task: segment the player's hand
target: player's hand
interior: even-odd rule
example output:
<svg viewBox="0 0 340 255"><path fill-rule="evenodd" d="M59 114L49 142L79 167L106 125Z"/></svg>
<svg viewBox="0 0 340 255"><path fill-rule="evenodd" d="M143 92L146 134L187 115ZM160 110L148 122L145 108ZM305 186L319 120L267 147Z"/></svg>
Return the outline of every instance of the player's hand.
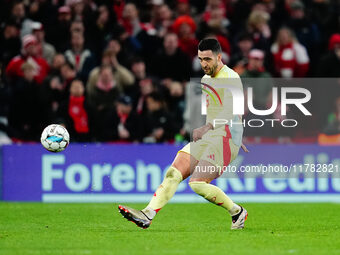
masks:
<svg viewBox="0 0 340 255"><path fill-rule="evenodd" d="M242 143L241 146L244 151L244 152L248 153L249 151L246 146Z"/></svg>
<svg viewBox="0 0 340 255"><path fill-rule="evenodd" d="M208 124L203 126L199 128L194 129L193 132L193 141L195 142L200 139L201 139L204 134L210 130L213 129L211 124L209 122Z"/></svg>

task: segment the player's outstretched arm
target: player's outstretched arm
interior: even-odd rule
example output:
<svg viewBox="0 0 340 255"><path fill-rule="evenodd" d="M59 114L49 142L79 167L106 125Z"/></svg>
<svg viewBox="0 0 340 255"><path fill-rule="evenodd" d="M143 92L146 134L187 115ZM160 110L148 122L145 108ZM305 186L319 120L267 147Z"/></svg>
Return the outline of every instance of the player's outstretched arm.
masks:
<svg viewBox="0 0 340 255"><path fill-rule="evenodd" d="M214 129L213 128L213 125L210 123L207 124L199 128L194 129L193 132L193 141L195 141L195 142L200 139L201 139L204 134L210 130Z"/></svg>

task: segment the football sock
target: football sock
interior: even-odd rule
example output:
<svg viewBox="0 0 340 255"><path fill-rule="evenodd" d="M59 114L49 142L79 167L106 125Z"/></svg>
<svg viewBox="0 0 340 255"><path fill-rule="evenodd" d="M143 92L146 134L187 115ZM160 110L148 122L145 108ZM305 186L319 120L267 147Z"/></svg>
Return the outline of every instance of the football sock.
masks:
<svg viewBox="0 0 340 255"><path fill-rule="evenodd" d="M241 206L237 205L238 204L233 203L233 205L232 209L228 210L231 216L234 216L240 213L242 210Z"/></svg>
<svg viewBox="0 0 340 255"><path fill-rule="evenodd" d="M179 170L172 166L170 166L166 173L166 174L162 183L157 189L147 207L142 210L145 215L150 219L152 219L156 214L173 196L176 191L179 184L183 179L181 172Z"/></svg>
<svg viewBox="0 0 340 255"><path fill-rule="evenodd" d="M141 211L146 215L148 219L152 220L155 216L157 212L153 209L150 207L148 206Z"/></svg>
<svg viewBox="0 0 340 255"><path fill-rule="evenodd" d="M241 210L241 207L233 202L220 188L214 185L212 185L202 181L196 181L192 182L188 182L193 191L199 195L200 195L209 201L226 209L227 209L231 216L238 214Z"/></svg>

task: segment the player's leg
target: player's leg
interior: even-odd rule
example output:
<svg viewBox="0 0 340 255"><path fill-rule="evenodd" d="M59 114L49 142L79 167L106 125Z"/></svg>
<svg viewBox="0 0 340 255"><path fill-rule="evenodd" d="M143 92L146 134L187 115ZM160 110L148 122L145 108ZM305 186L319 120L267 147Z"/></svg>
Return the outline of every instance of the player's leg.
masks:
<svg viewBox="0 0 340 255"><path fill-rule="evenodd" d="M124 217L133 222L137 224L138 227L146 228L150 226L152 220L155 216L158 211L172 198L175 193L180 182L185 179L190 175L191 169L193 169L198 162L194 157L189 154L185 152L180 151L175 158L173 162L167 171L162 183L157 189L148 205L142 210L137 210L126 206L120 205L118 207L120 212Z"/></svg>
<svg viewBox="0 0 340 255"><path fill-rule="evenodd" d="M175 193L180 182L186 179L190 175L191 169L193 169L198 162L194 157L189 154L185 152L180 151L175 158L173 162L167 171L163 180L163 181L157 189L147 207L142 210L148 217L152 219L161 208L172 198Z"/></svg>
<svg viewBox="0 0 340 255"><path fill-rule="evenodd" d="M211 202L224 208L228 211L232 218L232 229L240 228L244 228L244 222L247 217L247 211L243 208L235 203L218 187L209 183L219 177L223 173L223 169L215 166L218 165L222 165L226 166L230 164L236 157L238 153L239 148L233 143L231 139L225 139L223 145L223 162L217 163L220 159L214 157L219 155L213 147L208 147L199 163L196 165L189 181L189 185L195 192Z"/></svg>
<svg viewBox="0 0 340 255"><path fill-rule="evenodd" d="M209 201L224 208L228 210L231 215L235 215L241 211L241 207L233 202L220 188L214 185L210 184L211 181L217 178L221 175L221 169L217 167L211 163L205 160L201 160L197 165L189 181L189 184L193 191L200 195Z"/></svg>

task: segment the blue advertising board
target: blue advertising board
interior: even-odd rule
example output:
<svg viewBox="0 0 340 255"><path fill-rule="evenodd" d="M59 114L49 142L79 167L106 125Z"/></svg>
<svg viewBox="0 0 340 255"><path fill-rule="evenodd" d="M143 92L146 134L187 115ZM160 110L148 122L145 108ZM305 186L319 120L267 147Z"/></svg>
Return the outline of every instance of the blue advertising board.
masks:
<svg viewBox="0 0 340 255"><path fill-rule="evenodd" d="M38 145L10 145L2 147L2 199L6 201L76 202L148 202L161 181L166 170L171 163L180 147L173 145L127 145L93 144L71 144L65 151L58 153L50 153ZM250 175L235 173L228 171L220 178L214 182L237 202L340 202L340 158L339 147L324 147L316 145L254 145L249 147L250 153L241 152L232 165L236 170L264 167L283 166L289 169L289 173L269 177L262 172L256 175ZM188 184L188 179L180 184L172 202L202 202L205 200L192 192ZM293 173L292 169L307 165L310 169L308 177ZM319 170L326 165L327 173L319 176Z"/></svg>

